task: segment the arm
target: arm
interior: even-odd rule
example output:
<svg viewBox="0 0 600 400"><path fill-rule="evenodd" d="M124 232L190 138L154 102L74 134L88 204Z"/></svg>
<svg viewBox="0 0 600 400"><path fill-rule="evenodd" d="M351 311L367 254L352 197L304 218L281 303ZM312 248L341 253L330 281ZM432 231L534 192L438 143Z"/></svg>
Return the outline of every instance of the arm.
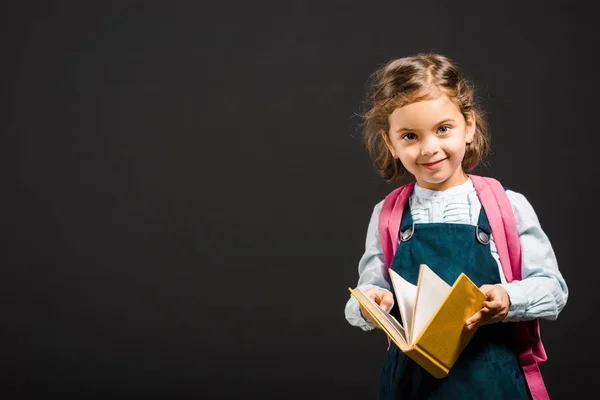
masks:
<svg viewBox="0 0 600 400"><path fill-rule="evenodd" d="M510 298L510 308L504 322L509 322L539 318L555 320L564 307L568 297L568 288L564 279L559 270L557 260L550 242L543 230L532 206L522 194L507 190L507 194L511 202L521 243L522 265L522 281L504 282L500 285L506 290Z"/></svg>
<svg viewBox="0 0 600 400"><path fill-rule="evenodd" d="M375 206L368 226L365 244L365 250L359 262L358 268L359 278L357 287L364 291L370 288L376 288L390 290L390 285L386 278L387 274L384 258L381 247L378 229L378 221L383 201ZM360 306L357 300L351 295L345 307L345 316L347 320L351 325L359 327L367 332L377 327L363 318L360 312Z"/></svg>

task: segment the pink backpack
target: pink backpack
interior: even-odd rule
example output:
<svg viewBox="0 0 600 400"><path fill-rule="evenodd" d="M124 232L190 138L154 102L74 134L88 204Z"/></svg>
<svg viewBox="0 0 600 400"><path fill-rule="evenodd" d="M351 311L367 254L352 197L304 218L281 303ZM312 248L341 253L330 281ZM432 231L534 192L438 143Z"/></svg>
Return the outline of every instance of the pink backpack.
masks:
<svg viewBox="0 0 600 400"><path fill-rule="evenodd" d="M495 243L507 282L522 279L521 268L521 253L519 237L514 216L510 202L501 183L492 178L469 174L489 221ZM538 319L530 321L521 321L516 323L517 338L521 349L519 359L533 400L543 400L550 399L542 378L538 363L546 361L547 357L541 340ZM415 184L413 181L396 189L386 196L379 217L379 232L387 269L391 266L398 242L399 229L405 204Z"/></svg>

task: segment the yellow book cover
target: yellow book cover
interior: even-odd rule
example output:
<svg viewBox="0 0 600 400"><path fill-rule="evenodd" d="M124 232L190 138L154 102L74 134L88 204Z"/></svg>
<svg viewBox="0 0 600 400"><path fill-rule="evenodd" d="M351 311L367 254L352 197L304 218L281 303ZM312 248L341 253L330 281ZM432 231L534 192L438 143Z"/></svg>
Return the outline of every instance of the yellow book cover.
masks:
<svg viewBox="0 0 600 400"><path fill-rule="evenodd" d="M448 375L452 367L476 331L466 329L466 320L481 309L486 296L465 274L461 274L451 286L437 276L427 265L421 264L417 285L412 285L391 269L389 271L402 322L398 321L357 288L349 288L350 292L373 318L379 326L401 350L436 378L442 378Z"/></svg>

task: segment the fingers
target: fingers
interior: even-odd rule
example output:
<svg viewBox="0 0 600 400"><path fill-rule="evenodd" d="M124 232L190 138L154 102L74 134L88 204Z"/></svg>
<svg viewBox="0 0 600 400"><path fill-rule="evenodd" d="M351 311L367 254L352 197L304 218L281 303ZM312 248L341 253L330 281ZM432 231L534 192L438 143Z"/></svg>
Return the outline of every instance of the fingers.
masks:
<svg viewBox="0 0 600 400"><path fill-rule="evenodd" d="M382 309L386 311L388 311L391 307L393 303L393 296L390 291L385 290L381 290L380 295L381 295L379 304Z"/></svg>
<svg viewBox="0 0 600 400"><path fill-rule="evenodd" d="M485 301L482 303L483 307L485 307L491 310L495 310L500 308L502 307L502 303L501 300L497 299L491 299L493 300Z"/></svg>
<svg viewBox="0 0 600 400"><path fill-rule="evenodd" d="M369 322L373 324L376 324L374 320L372 318L368 311L361 306L360 309L361 314L363 318L364 319Z"/></svg>
<svg viewBox="0 0 600 400"><path fill-rule="evenodd" d="M475 314L465 322L467 329L472 330L480 326L502 321L505 317L508 311L509 301L504 289L496 285L482 285L481 290L489 297L482 304L482 309Z"/></svg>
<svg viewBox="0 0 600 400"><path fill-rule="evenodd" d="M508 294L504 288L498 285L483 285L480 289L486 294L487 298L483 303L483 306L495 312L502 314L506 314L510 305L510 300Z"/></svg>
<svg viewBox="0 0 600 400"><path fill-rule="evenodd" d="M387 290L383 289L373 288L369 288L364 293L380 306L383 310L388 311L393 303L393 296L391 292Z"/></svg>
<svg viewBox="0 0 600 400"><path fill-rule="evenodd" d="M481 286L480 289L487 297L488 295L488 299L492 296L493 296L495 292L495 285L493 285L485 284Z"/></svg>
<svg viewBox="0 0 600 400"><path fill-rule="evenodd" d="M371 288L364 291L364 293L376 303L384 311L389 311L394 302L392 293L388 290L375 288ZM362 317L367 321L374 325L378 325L376 321L372 318L368 311L361 306L360 309Z"/></svg>
<svg viewBox="0 0 600 400"><path fill-rule="evenodd" d="M485 316L489 313L489 309L488 309L484 307L481 310L476 313L466 321L466 325L467 329L471 330L476 328L481 325L482 325Z"/></svg>

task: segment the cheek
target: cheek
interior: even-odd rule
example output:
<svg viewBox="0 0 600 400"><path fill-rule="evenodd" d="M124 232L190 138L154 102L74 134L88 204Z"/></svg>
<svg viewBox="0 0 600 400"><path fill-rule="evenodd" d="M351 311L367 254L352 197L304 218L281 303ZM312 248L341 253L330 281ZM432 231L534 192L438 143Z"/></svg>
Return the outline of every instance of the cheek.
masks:
<svg viewBox="0 0 600 400"><path fill-rule="evenodd" d="M406 149L402 149L404 150L398 154L398 159L407 170L412 173L415 171L416 165L416 161L418 157L418 155L411 151Z"/></svg>
<svg viewBox="0 0 600 400"><path fill-rule="evenodd" d="M464 158L466 154L466 149L463 145L462 147L458 146L460 147L455 147L450 155L451 160L451 164L456 167L461 166Z"/></svg>
<svg viewBox="0 0 600 400"><path fill-rule="evenodd" d="M460 156L462 157L466 152L466 139L462 139L462 138L458 139L457 137L457 140L452 142L447 150L456 156Z"/></svg>
<svg viewBox="0 0 600 400"><path fill-rule="evenodd" d="M396 155L402 160L408 160L412 158L413 156L412 152L414 152L411 147L401 146L397 146L395 147Z"/></svg>

